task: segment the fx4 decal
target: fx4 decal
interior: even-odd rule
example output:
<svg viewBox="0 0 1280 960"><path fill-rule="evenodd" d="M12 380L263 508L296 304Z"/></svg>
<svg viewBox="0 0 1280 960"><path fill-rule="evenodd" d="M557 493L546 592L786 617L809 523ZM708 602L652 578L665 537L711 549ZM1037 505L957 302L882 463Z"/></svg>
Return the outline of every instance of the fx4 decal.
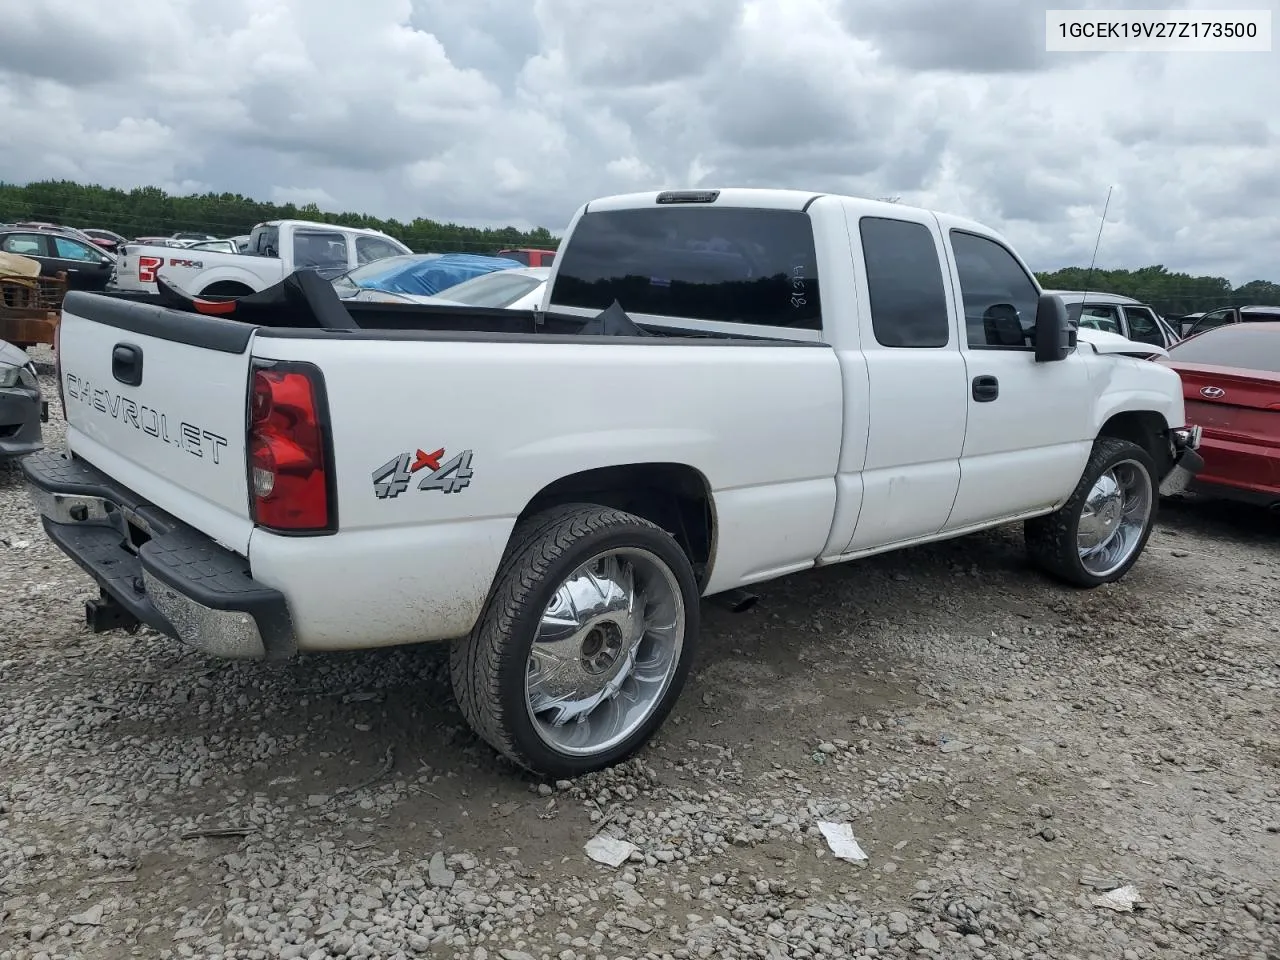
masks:
<svg viewBox="0 0 1280 960"><path fill-rule="evenodd" d="M431 471L418 482L418 490L438 490L446 494L457 493L469 486L473 475L471 464L473 450L467 449L444 462L445 448L440 448L429 453L419 449L414 454L402 453L375 469L372 474L375 496L380 499L395 498L406 490L414 475L425 469Z"/></svg>

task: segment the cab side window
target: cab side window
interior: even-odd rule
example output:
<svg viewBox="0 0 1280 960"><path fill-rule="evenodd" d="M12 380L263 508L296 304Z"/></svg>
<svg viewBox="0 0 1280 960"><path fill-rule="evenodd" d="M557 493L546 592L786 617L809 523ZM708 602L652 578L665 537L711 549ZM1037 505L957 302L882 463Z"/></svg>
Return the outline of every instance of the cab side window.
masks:
<svg viewBox="0 0 1280 960"><path fill-rule="evenodd" d="M972 349L1032 349L1039 296L1036 284L1013 255L1001 244L989 238L954 229L949 234L960 282L968 345Z"/></svg>
<svg viewBox="0 0 1280 960"><path fill-rule="evenodd" d="M379 238L365 235L357 235L355 239L356 245L357 263L361 265L381 259L402 255L401 251L390 243Z"/></svg>
<svg viewBox="0 0 1280 960"><path fill-rule="evenodd" d="M950 322L941 267L932 230L920 223L888 218L862 217L859 223L868 287L873 330L877 342L882 346L902 348L933 348L946 346L950 341Z"/></svg>
<svg viewBox="0 0 1280 960"><path fill-rule="evenodd" d="M1079 319L1079 326L1115 334L1122 335L1118 309L1112 306L1100 305L1086 305L1082 310Z"/></svg>

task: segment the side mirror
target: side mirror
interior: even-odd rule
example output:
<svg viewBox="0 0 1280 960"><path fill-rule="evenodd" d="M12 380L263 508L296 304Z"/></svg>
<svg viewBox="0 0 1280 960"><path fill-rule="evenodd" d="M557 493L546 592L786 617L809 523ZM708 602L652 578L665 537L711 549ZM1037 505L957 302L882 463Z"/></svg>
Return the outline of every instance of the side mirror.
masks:
<svg viewBox="0 0 1280 960"><path fill-rule="evenodd" d="M1052 362L1064 360L1070 353L1074 343L1074 333L1065 304L1059 296L1051 294L1041 294L1037 305L1035 329L1035 362Z"/></svg>

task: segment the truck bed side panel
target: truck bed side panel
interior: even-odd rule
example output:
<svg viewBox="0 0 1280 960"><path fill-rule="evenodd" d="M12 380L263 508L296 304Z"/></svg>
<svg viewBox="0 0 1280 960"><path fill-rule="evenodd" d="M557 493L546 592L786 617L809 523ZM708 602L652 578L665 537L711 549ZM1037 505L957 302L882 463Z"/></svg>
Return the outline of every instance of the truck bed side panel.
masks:
<svg viewBox="0 0 1280 960"><path fill-rule="evenodd" d="M714 492L718 540L708 594L811 564L829 537L843 414L840 372L834 353L826 346L584 340L576 342L275 338L263 330L254 342L255 356L313 361L323 370L331 399L341 528L331 551L321 539L302 542L255 531L249 552L255 577L287 594L305 588L308 602L293 605L302 646L331 649L349 642L354 623L386 644L457 636L471 629L518 515L542 487L576 472L619 464L655 462L687 464L701 472ZM450 460L465 453L471 476L449 493ZM426 461L397 491L395 466ZM439 465L438 481L419 488Z"/></svg>

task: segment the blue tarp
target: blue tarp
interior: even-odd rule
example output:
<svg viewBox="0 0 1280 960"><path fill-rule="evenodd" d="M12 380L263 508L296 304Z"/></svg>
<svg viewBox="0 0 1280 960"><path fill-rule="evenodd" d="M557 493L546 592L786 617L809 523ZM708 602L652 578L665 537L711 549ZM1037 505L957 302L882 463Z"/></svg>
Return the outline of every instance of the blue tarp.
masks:
<svg viewBox="0 0 1280 960"><path fill-rule="evenodd" d="M385 271L377 271L377 261L353 272L359 275L349 278L361 288L416 295L434 295L473 277L501 270L522 267L521 263L513 259L467 254L424 254L410 258L393 258Z"/></svg>

